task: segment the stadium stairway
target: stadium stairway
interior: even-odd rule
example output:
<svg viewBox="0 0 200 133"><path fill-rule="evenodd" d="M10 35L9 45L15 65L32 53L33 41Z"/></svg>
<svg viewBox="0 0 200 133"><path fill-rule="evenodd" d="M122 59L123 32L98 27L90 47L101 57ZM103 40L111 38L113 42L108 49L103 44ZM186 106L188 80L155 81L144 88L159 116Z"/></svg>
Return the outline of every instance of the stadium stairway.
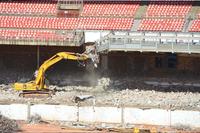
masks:
<svg viewBox="0 0 200 133"><path fill-rule="evenodd" d="M144 1L142 2L141 3L141 4L139 8L136 13L134 18L137 19L141 19L144 15L145 17L146 10L147 12L147 7L148 7L145 1Z"/></svg>
<svg viewBox="0 0 200 133"><path fill-rule="evenodd" d="M189 27L191 26L190 22L192 22L188 19L185 19L185 23L183 29L182 33L183 32L188 32Z"/></svg>
<svg viewBox="0 0 200 133"><path fill-rule="evenodd" d="M192 19L196 19L197 18L197 14L200 13L200 7L194 4L192 8L188 14L190 14L190 17L188 18Z"/></svg>
<svg viewBox="0 0 200 133"><path fill-rule="evenodd" d="M191 21L188 21L188 25L186 26L185 27L184 32L188 32L192 25L192 21L193 23L192 19Z"/></svg>
<svg viewBox="0 0 200 133"><path fill-rule="evenodd" d="M143 16L145 16L146 11L148 6L147 5L148 2L146 1L142 1L140 4L140 6L136 13L134 17L135 19L134 18L134 23L131 29L131 31L137 31L138 28L140 23Z"/></svg>
<svg viewBox="0 0 200 133"><path fill-rule="evenodd" d="M131 31L137 31L138 28L141 21L140 19L136 19L135 21L134 19L134 23L131 29Z"/></svg>
<svg viewBox="0 0 200 133"><path fill-rule="evenodd" d="M197 18L197 15L200 11L200 10L199 6L197 6L193 5L192 9L190 10L188 14L190 15L188 16L186 16L185 20L185 24L183 30L183 32L188 32L191 27L192 23L192 19L193 20Z"/></svg>

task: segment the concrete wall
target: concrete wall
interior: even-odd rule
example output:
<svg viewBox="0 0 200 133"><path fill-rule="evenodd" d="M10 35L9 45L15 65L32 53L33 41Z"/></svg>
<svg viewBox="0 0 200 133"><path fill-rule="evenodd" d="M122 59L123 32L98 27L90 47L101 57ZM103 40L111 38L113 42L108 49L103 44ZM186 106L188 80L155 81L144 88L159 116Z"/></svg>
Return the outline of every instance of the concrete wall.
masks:
<svg viewBox="0 0 200 133"><path fill-rule="evenodd" d="M24 104L13 104L9 105L0 105L0 113L5 116L11 119L20 120L27 120L28 116L28 106Z"/></svg>
<svg viewBox="0 0 200 133"><path fill-rule="evenodd" d="M77 119L77 107L72 106L58 105L34 105L30 107L30 115L39 114L43 119L48 120L52 120L69 121L76 121Z"/></svg>
<svg viewBox="0 0 200 133"><path fill-rule="evenodd" d="M144 124L163 125L170 125L170 115L168 110L156 109L152 109L144 110L136 108L125 108L124 113L124 119L126 123Z"/></svg>
<svg viewBox="0 0 200 133"><path fill-rule="evenodd" d="M80 107L79 110L79 120L85 122L98 122L115 123L121 123L121 108L111 107Z"/></svg>
<svg viewBox="0 0 200 133"><path fill-rule="evenodd" d="M12 119L19 120L26 120L32 115L37 114L41 116L43 120L60 121L82 122L106 123L113 123L125 125L126 124L141 124L160 125L173 126L182 125L194 127L200 127L200 111L189 111L177 110L171 111L173 110L155 109L145 109L125 107L124 108L110 107L98 107L88 106L82 107L62 105L50 105L40 104L36 105L16 104L9 105L0 105L0 110L1 114L6 116Z"/></svg>

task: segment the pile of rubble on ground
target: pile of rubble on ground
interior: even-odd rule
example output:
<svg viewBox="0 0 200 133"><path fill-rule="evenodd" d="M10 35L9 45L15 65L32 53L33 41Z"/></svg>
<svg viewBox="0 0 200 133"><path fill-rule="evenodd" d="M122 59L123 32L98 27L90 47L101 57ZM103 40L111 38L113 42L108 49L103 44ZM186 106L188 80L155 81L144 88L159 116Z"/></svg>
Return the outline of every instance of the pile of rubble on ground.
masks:
<svg viewBox="0 0 200 133"><path fill-rule="evenodd" d="M95 78L89 80L97 85L93 86L84 83L86 78L60 78L60 82L62 82L62 85L52 85L48 88L54 88L58 91L53 96L45 99L25 98L19 97L19 92L13 90L11 85L0 85L0 102L5 103L5 102L14 103L25 103L29 102L34 103L44 103L59 104L76 105L74 98L78 99L77 96L86 100L82 101L80 105L94 106L92 105L103 106L130 106L134 107L155 108L177 109L190 110L200 110L200 85L198 80L188 80L182 81L178 79L173 79L151 78L138 78L140 77L132 78L101 78L96 80ZM88 96L91 98L84 98Z"/></svg>
<svg viewBox="0 0 200 133"><path fill-rule="evenodd" d="M8 119L8 118L2 115L0 115L0 133L13 133L18 131L19 129L19 127L17 123L16 122L16 121Z"/></svg>

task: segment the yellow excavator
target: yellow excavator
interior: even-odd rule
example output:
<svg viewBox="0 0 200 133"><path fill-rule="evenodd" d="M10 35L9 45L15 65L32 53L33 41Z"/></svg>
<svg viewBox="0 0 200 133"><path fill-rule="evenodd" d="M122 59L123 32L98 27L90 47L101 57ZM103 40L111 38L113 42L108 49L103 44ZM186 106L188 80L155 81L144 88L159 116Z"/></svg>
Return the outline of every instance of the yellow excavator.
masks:
<svg viewBox="0 0 200 133"><path fill-rule="evenodd" d="M28 83L15 83L14 85L14 89L18 91L21 91L20 96L25 96L26 94L33 95L41 95L45 94L50 95L52 94L52 90L49 90L46 84L45 83L45 76L44 76L47 69L56 63L62 60L63 59L79 61L85 61L89 59L93 62L95 67L97 67L98 60L98 56L94 50L95 49L90 47L89 50L87 48L86 52L82 53L82 54L70 52L60 52L55 55L49 59L44 62L35 73L35 80L27 82Z"/></svg>

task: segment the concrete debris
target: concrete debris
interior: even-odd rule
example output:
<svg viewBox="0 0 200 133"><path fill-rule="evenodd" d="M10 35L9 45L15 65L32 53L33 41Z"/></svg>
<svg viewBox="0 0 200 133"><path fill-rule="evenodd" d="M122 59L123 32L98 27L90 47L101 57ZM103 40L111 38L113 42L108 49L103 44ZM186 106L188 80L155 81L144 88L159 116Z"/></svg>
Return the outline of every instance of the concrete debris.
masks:
<svg viewBox="0 0 200 133"><path fill-rule="evenodd" d="M189 126L191 125L187 125L177 124L176 125L172 127L175 129L186 131L191 131L193 129Z"/></svg>
<svg viewBox="0 0 200 133"><path fill-rule="evenodd" d="M16 103L25 103L29 102L34 103L52 103L61 104L76 105L74 99L82 101L80 105L86 105L90 106L94 105L101 106L117 106L115 107L125 106L151 108L179 109L184 110L200 110L200 88L198 88L198 79L196 80L181 81L181 80L154 78L123 78L119 79L115 78L107 78L103 77L98 79L95 81L90 81L98 83L94 87L87 84L83 84L74 85L72 80L70 84L63 86L55 85L51 85L50 88L56 88L56 93L52 97L45 99L23 98L18 96L19 92L13 90L12 85L0 84L0 102L3 103L13 102ZM71 77L71 80L76 78ZM192 84L194 86L188 86ZM76 79L78 82L79 78ZM97 79L90 79L95 80ZM71 81L70 80L65 81Z"/></svg>
<svg viewBox="0 0 200 133"><path fill-rule="evenodd" d="M0 133L13 133L18 131L19 129L19 127L16 121L8 119L8 118L2 115L0 115Z"/></svg>
<svg viewBox="0 0 200 133"><path fill-rule="evenodd" d="M32 116L28 119L28 123L31 124L37 124L43 122L41 116L37 114L36 114Z"/></svg>
<svg viewBox="0 0 200 133"><path fill-rule="evenodd" d="M90 95L84 95L80 96L75 96L74 99L75 104L76 103L84 101L91 98L94 98L94 96Z"/></svg>
<svg viewBox="0 0 200 133"><path fill-rule="evenodd" d="M108 86L109 88L110 82L111 84L110 78L106 78L104 77L99 79L98 78L98 82L97 86L100 86L104 88L105 90Z"/></svg>
<svg viewBox="0 0 200 133"><path fill-rule="evenodd" d="M89 125L78 122L75 122L77 123L72 123L72 127L77 128L88 128L88 126Z"/></svg>

